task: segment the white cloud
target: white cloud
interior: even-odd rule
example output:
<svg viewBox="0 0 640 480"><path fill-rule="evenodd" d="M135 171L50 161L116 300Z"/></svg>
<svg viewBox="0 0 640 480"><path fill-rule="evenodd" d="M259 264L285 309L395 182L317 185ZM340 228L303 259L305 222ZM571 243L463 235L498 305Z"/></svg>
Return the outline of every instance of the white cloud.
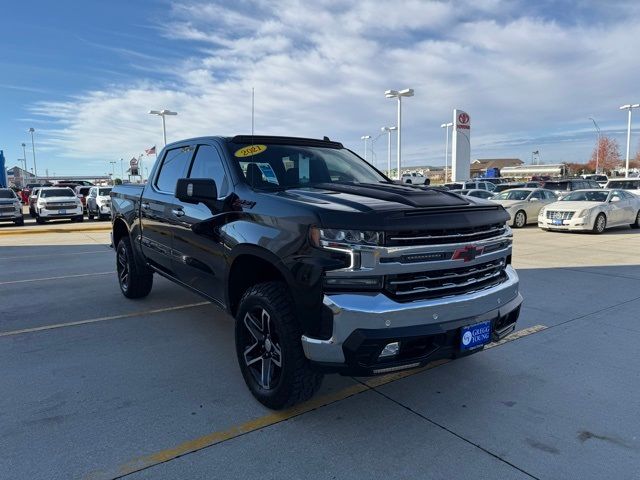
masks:
<svg viewBox="0 0 640 480"><path fill-rule="evenodd" d="M193 42L195 54L171 70L165 83L141 79L134 84L113 85L101 91L86 92L71 100L44 102L34 106L31 111L55 122L56 127L46 132L45 146L57 149L59 157L111 159L130 156L161 141L160 120L145 113L151 108L169 108L180 112L168 122L169 140L201 135L231 135L250 131L250 88L256 89L256 128L259 133L322 137L327 134L360 151L360 135L378 133L381 126L395 123L395 103L384 98L384 89L414 87L417 96L406 101L403 122L404 152L409 163L442 163L443 133L438 125L449 118L453 107L465 107L473 116L472 155L482 157L490 155L520 156L526 160L532 148L543 143L544 159L587 160L592 145L587 116L594 114L605 128L619 127L624 120L616 107L634 98L640 67L634 57L640 39L640 24L633 17L607 22L582 22L569 25L538 16L517 16L517 5L498 1L446 3L409 0L387 6L371 0L351 3L329 0L310 2L287 0L279 2L242 0L233 8L207 3L174 3L169 28L163 29L174 42ZM376 143L378 159L386 158L384 141Z"/></svg>

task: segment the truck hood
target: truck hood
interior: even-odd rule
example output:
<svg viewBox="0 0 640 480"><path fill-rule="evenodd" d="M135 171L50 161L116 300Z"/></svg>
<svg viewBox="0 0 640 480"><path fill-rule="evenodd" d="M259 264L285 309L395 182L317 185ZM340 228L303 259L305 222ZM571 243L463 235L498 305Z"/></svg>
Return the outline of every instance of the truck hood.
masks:
<svg viewBox="0 0 640 480"><path fill-rule="evenodd" d="M364 184L356 185L332 183L328 184L317 184L312 187L286 190L275 195L288 202L303 203L313 208L319 218L321 225L334 228L368 229L383 230L387 229L402 230L412 229L469 227L491 223L504 223L510 218L501 206L470 197L465 197L441 190L418 188L395 184Z"/></svg>
<svg viewBox="0 0 640 480"><path fill-rule="evenodd" d="M573 211L578 211L606 205L606 203L600 202L578 201L562 201L552 203L546 206L546 210Z"/></svg>

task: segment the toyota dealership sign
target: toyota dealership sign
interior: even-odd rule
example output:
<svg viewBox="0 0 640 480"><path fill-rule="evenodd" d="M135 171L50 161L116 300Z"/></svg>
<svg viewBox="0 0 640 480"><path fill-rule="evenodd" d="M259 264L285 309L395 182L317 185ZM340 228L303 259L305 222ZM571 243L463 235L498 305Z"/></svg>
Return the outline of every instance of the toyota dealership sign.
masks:
<svg viewBox="0 0 640 480"><path fill-rule="evenodd" d="M468 113L458 109L453 110L453 120L454 126L452 140L452 181L458 182L470 179L470 117Z"/></svg>

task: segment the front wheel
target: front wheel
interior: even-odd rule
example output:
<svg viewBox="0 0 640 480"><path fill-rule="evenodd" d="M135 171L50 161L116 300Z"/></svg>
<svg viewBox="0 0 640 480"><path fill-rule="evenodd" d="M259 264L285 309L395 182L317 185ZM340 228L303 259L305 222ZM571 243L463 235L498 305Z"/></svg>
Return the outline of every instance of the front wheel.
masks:
<svg viewBox="0 0 640 480"><path fill-rule="evenodd" d="M45 224L46 220L41 217L40 216L36 214L35 219L36 217L36 223L40 225L41 225Z"/></svg>
<svg viewBox="0 0 640 480"><path fill-rule="evenodd" d="M592 233L599 234L603 233L606 228L606 217L603 213L599 213L594 222L593 231L594 232Z"/></svg>
<svg viewBox="0 0 640 480"><path fill-rule="evenodd" d="M267 407L274 409L281 409L309 399L314 395L321 385L322 375L312 370L310 363L304 354L301 342L302 331L299 322L294 313L294 306L286 285L281 282L268 282L253 286L247 290L240 301L235 324L236 350L239 363L245 382L256 399Z"/></svg>
<svg viewBox="0 0 640 480"><path fill-rule="evenodd" d="M513 226L516 228L522 228L526 225L527 219L526 214L524 211L520 210L515 214L514 219Z"/></svg>
<svg viewBox="0 0 640 480"><path fill-rule="evenodd" d="M131 243L129 237L124 237L119 241L116 253L116 261L117 272L120 289L124 296L131 299L146 297L151 291L153 284L153 272L142 270L138 264L136 263Z"/></svg>
<svg viewBox="0 0 640 480"><path fill-rule="evenodd" d="M631 228L635 229L639 229L640 227L640 211L638 211L636 215L635 222L631 224L630 225Z"/></svg>
<svg viewBox="0 0 640 480"><path fill-rule="evenodd" d="M24 217L20 217L19 219L14 220L14 224L17 226L24 226Z"/></svg>

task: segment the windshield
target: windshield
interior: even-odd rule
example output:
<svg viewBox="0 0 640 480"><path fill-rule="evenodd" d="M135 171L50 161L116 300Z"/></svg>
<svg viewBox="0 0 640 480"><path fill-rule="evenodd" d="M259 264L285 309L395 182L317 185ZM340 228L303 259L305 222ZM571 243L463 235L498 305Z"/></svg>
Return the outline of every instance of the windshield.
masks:
<svg viewBox="0 0 640 480"><path fill-rule="evenodd" d="M113 188L100 188L98 191L98 196L109 196L112 189Z"/></svg>
<svg viewBox="0 0 640 480"><path fill-rule="evenodd" d="M78 189L78 193L83 195L87 195L89 193L90 187L83 187Z"/></svg>
<svg viewBox="0 0 640 480"><path fill-rule="evenodd" d="M510 190L500 193L494 197L493 196L493 200L526 200L528 196L529 196L531 192L527 190Z"/></svg>
<svg viewBox="0 0 640 480"><path fill-rule="evenodd" d="M608 192L604 191L586 190L576 191L569 194L562 198L560 201L578 201L601 202L606 202L608 196Z"/></svg>
<svg viewBox="0 0 640 480"><path fill-rule="evenodd" d="M40 191L40 198L55 197L74 197L76 196L72 190L68 188L62 188L58 189L47 189Z"/></svg>
<svg viewBox="0 0 640 480"><path fill-rule="evenodd" d="M272 189L295 188L327 183L352 183L359 184L388 183L389 181L364 161L351 152L345 149L309 146L285 145L252 145L229 142L228 146L231 158L236 162L250 186L259 189Z"/></svg>
<svg viewBox="0 0 640 480"><path fill-rule="evenodd" d="M0 190L0 199L12 199L16 198L14 193L13 191L9 189L4 189L6 190Z"/></svg>

